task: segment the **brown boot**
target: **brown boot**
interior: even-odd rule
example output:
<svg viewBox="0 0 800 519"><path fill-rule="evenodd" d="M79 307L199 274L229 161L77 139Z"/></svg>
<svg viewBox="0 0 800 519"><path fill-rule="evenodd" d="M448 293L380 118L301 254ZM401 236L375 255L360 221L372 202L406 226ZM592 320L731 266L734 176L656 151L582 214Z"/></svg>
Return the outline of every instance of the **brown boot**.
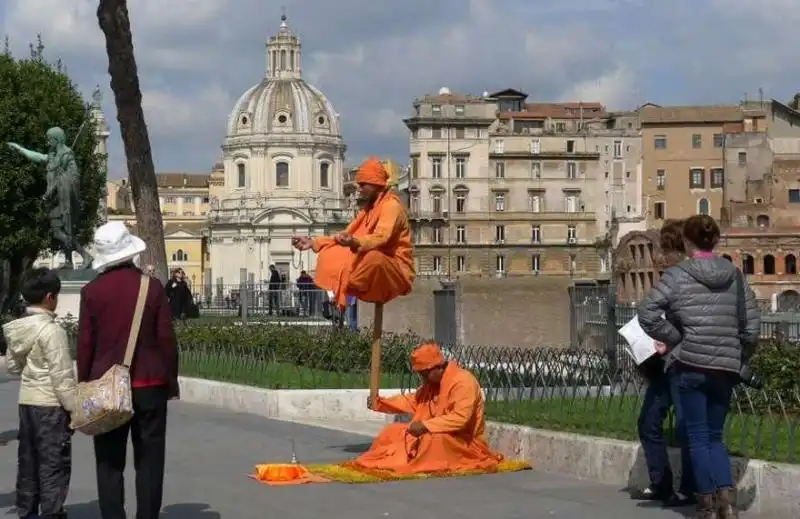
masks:
<svg viewBox="0 0 800 519"><path fill-rule="evenodd" d="M715 495L717 519L738 519L739 517L738 509L736 505L736 489L728 487L719 490Z"/></svg>
<svg viewBox="0 0 800 519"><path fill-rule="evenodd" d="M697 499L696 512L692 519L714 519L715 508L714 505L714 495L710 494L697 494Z"/></svg>

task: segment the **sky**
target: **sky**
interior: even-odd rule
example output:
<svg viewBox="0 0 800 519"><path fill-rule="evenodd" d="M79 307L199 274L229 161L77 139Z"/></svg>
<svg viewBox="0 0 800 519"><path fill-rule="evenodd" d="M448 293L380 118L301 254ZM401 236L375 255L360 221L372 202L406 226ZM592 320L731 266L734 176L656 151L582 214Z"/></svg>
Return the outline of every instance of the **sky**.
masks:
<svg viewBox="0 0 800 519"><path fill-rule="evenodd" d="M455 0L385 2L359 0L128 0L144 107L157 171L207 173L220 156L227 115L242 92L261 81L266 72L265 41L277 31L284 6L291 30L303 41L304 79L324 91L340 114L349 164L356 164L369 154L408 162L408 132L401 120L413 112L413 99L447 86L452 92L477 94L513 88L529 93L529 102L571 101L600 102L612 109L629 109L650 101L661 104L734 103L744 98L757 99L762 88L765 96L787 102L800 87L800 76L795 49L800 48L800 13L795 0ZM96 0L1 0L0 5L0 34L9 36L13 54L25 57L29 43L41 33L48 60L60 58L87 99L98 84L104 95L104 108L111 125L110 178L125 176L125 162L109 81L103 34L97 25Z"/></svg>

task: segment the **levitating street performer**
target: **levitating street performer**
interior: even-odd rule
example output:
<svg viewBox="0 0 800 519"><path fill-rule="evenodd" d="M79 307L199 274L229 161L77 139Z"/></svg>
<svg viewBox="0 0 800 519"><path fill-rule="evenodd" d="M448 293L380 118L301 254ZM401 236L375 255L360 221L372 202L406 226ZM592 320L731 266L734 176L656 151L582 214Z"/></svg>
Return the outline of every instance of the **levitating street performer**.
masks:
<svg viewBox="0 0 800 519"><path fill-rule="evenodd" d="M354 296L363 301L375 303L386 303L397 297L410 294L415 277L410 230L404 206L389 184L389 175L378 159L370 158L361 165L356 176L362 207L355 219L343 233L335 236L293 237L293 246L302 251L313 249L318 255L314 281L316 286L334 293L335 302L341 311L346 307L347 296Z"/></svg>
<svg viewBox="0 0 800 519"><path fill-rule="evenodd" d="M416 348L411 355L412 369L422 377L422 386L414 393L385 398L379 397L367 405L374 411L390 414L413 414L411 424L397 423L387 426L378 436L369 450L348 464L359 469L386 470L398 473L452 473L478 471L489 472L496 470L503 459L503 455L491 451L485 439L484 399L479 382L472 373L445 359L437 344L429 343Z"/></svg>

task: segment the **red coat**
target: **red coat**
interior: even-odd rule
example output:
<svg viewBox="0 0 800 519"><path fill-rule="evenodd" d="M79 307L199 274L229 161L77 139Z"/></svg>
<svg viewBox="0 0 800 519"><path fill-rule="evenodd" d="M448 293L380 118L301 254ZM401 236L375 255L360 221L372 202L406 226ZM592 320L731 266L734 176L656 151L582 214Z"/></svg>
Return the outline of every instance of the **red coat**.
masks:
<svg viewBox="0 0 800 519"><path fill-rule="evenodd" d="M77 351L78 382L97 380L113 365L123 362L142 272L131 264L113 267L102 273L81 290ZM170 397L178 396L178 353L169 304L162 285L158 280L153 278L150 283L133 361L130 368L133 388L163 385L170 386Z"/></svg>

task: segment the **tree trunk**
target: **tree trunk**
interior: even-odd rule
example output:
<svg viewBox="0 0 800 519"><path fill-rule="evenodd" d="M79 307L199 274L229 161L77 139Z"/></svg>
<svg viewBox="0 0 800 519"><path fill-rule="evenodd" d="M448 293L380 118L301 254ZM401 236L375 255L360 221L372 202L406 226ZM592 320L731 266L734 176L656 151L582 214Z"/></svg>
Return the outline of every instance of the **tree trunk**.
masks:
<svg viewBox="0 0 800 519"><path fill-rule="evenodd" d="M137 224L137 233L148 245L142 258L143 264L154 264L159 278L165 283L168 277L162 217L158 197L158 189L148 132L141 103L142 99L126 0L100 0L97 12L100 27L105 36L111 81L126 158Z"/></svg>

